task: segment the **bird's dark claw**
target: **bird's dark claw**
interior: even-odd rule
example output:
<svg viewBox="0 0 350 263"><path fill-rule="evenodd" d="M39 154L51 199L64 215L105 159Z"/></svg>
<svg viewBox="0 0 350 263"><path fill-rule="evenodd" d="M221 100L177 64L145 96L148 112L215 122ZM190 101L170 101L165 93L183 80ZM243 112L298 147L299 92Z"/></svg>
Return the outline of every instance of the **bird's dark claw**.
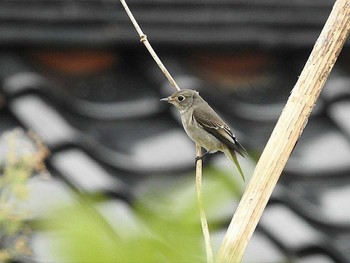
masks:
<svg viewBox="0 0 350 263"><path fill-rule="evenodd" d="M196 156L195 159L195 163L196 165L198 161L201 160L202 160L203 156Z"/></svg>
<svg viewBox="0 0 350 263"><path fill-rule="evenodd" d="M208 151L203 154L199 156L196 156L195 159L195 163L196 165L199 160L203 160L203 157L208 154L210 154L210 151Z"/></svg>

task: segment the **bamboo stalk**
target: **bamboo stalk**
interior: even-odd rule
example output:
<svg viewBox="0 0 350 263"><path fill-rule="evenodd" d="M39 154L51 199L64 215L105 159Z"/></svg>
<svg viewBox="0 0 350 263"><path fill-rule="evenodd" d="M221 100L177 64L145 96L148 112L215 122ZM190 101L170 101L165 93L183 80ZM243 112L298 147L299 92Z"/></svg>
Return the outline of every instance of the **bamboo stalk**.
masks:
<svg viewBox="0 0 350 263"><path fill-rule="evenodd" d="M203 205L202 188L202 160L198 160L196 163L196 182L197 198L200 216L201 225L204 238L207 258L207 263L213 263L213 255L209 232L208 225ZM126 0L120 0L120 1L133 24L140 37L140 41L143 43L159 67L167 78L170 83L175 89L180 90L177 84L163 64L151 46L146 36L141 29L129 8L125 1ZM201 147L198 145L196 145L196 156L201 156Z"/></svg>
<svg viewBox="0 0 350 263"><path fill-rule="evenodd" d="M213 255L211 243L209 230L204 208L203 206L202 187L202 161L200 158L196 163L196 180L197 196L197 200L199 209L201 225L205 243L207 260L207 263L212 263L213 261ZM200 156L202 155L201 146L197 145L196 146L196 156Z"/></svg>
<svg viewBox="0 0 350 263"><path fill-rule="evenodd" d="M256 168L237 209L233 217L218 253L217 262L240 262L249 241L264 210L272 192L289 157L306 124L322 88L332 69L349 33L350 27L350 0L337 0L329 17L319 37L316 42L308 60L296 84L261 156L257 164Z"/></svg>
<svg viewBox="0 0 350 263"><path fill-rule="evenodd" d="M163 73L167 78L170 83L175 89L180 90L180 89L175 81L162 62L152 47L147 38L147 35L143 33L142 29L141 29L133 15L125 1L126 0L120 0L121 3L134 26L138 34L139 34L140 40L145 46Z"/></svg>

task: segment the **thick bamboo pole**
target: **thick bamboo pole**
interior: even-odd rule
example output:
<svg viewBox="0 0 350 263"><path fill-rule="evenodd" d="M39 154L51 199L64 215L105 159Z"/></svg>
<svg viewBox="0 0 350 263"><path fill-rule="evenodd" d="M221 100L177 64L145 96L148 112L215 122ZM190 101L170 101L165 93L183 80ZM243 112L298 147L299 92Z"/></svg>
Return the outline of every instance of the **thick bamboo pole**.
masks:
<svg viewBox="0 0 350 263"><path fill-rule="evenodd" d="M240 262L249 241L264 210L272 192L289 157L306 124L322 88L332 69L349 33L350 27L350 0L337 0L329 17L319 37L316 42L308 60L295 86L264 150L238 207L233 217L218 253L217 262Z"/></svg>

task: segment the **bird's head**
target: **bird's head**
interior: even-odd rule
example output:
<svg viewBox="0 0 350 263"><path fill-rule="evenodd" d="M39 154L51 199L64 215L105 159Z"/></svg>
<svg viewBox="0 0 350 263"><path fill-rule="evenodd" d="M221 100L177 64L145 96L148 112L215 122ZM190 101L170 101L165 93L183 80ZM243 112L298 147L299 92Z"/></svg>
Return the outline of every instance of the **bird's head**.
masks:
<svg viewBox="0 0 350 263"><path fill-rule="evenodd" d="M182 113L188 110L193 104L195 100L200 98L200 97L197 91L186 89L181 90L177 91L170 96L166 98L161 99L161 101L165 101L171 104L172 104Z"/></svg>

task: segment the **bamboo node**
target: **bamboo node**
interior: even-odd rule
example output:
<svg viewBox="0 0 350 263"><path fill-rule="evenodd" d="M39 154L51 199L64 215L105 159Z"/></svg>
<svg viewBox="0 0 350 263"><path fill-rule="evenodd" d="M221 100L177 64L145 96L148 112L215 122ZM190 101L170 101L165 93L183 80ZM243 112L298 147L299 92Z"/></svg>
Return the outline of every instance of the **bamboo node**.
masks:
<svg viewBox="0 0 350 263"><path fill-rule="evenodd" d="M148 35L144 34L140 36L140 42L144 43L145 42L147 41L147 36Z"/></svg>

